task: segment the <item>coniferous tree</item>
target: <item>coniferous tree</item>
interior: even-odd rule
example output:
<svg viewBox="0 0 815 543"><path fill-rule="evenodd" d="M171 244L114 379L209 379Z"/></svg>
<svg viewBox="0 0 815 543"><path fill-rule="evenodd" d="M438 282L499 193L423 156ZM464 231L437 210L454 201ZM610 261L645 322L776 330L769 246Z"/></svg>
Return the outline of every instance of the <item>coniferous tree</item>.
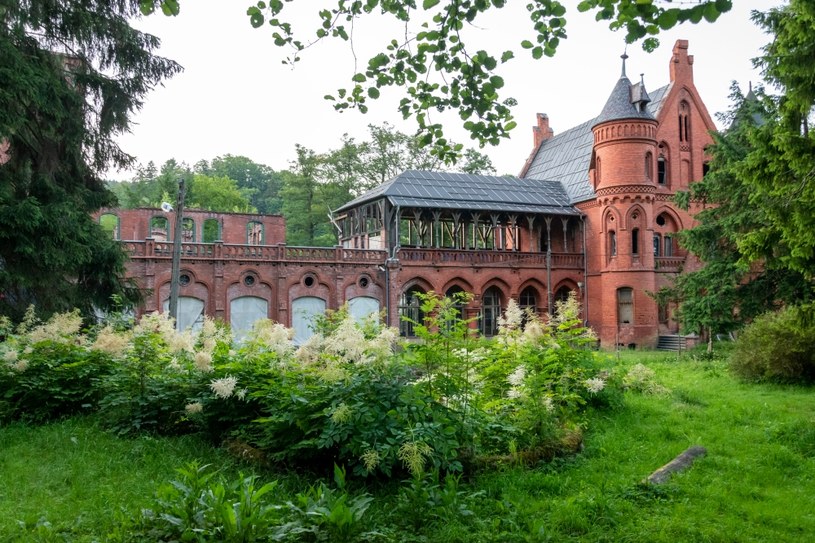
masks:
<svg viewBox="0 0 815 543"><path fill-rule="evenodd" d="M128 129L129 115L140 107L143 96L161 80L179 71L179 65L155 55L158 39L131 28L127 20L139 15L139 2L123 0L0 0L0 145L4 149L0 157L0 313L18 317L30 303L43 313L79 307L89 314L93 307L109 306L113 294L132 298L134 292L121 280L125 257L122 251L91 218L90 213L103 206L116 203L100 176L108 168L130 166L131 158L116 145L114 137Z"/></svg>

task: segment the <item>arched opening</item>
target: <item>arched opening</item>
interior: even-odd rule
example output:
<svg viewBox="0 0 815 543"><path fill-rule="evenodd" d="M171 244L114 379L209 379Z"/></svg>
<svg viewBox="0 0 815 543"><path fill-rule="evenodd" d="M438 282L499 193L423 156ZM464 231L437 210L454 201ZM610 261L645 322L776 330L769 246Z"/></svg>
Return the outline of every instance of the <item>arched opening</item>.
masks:
<svg viewBox="0 0 815 543"><path fill-rule="evenodd" d="M400 332L400 336L407 337L415 337L415 326L423 322L424 316L421 310L421 300L419 295L426 294L424 290L417 286L412 286L401 294L398 307L400 321L399 326Z"/></svg>
<svg viewBox="0 0 815 543"><path fill-rule="evenodd" d="M481 334L487 337L491 337L497 335L498 331L498 319L501 314L501 292L497 287L493 286L486 290L482 296L482 308L479 326Z"/></svg>
<svg viewBox="0 0 815 543"><path fill-rule="evenodd" d="M150 237L157 241L167 241L169 238L169 220L165 217L157 216L150 219Z"/></svg>
<svg viewBox="0 0 815 543"><path fill-rule="evenodd" d="M182 220L181 238L182 242L190 243L195 242L195 223L193 219L185 216Z"/></svg>
<svg viewBox="0 0 815 543"><path fill-rule="evenodd" d="M458 317L461 321L465 319L465 304L461 301L463 293L465 293L464 289L458 285L454 285L449 288L445 293L445 297L452 299L457 299L453 306L457 309Z"/></svg>
<svg viewBox="0 0 815 543"><path fill-rule="evenodd" d="M182 330L191 329L195 332L200 331L204 318L204 308L205 304L203 300L194 297L186 296L179 296L177 310L177 329ZM169 298L163 302L163 310L165 313L169 311Z"/></svg>
<svg viewBox="0 0 815 543"><path fill-rule="evenodd" d="M659 185L666 185L667 183L668 172L667 165L667 160L664 155L660 154L657 160L657 181Z"/></svg>
<svg viewBox="0 0 815 543"><path fill-rule="evenodd" d="M629 287L625 287L617 289L618 317L618 324L630 324L634 322L633 314L634 316L634 308L633 289Z"/></svg>

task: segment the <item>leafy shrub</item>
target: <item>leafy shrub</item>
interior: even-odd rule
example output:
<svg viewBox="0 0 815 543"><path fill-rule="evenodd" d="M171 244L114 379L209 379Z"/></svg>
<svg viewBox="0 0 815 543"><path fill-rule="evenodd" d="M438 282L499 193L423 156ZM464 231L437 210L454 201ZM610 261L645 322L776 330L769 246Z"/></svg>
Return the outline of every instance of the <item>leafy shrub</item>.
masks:
<svg viewBox="0 0 815 543"><path fill-rule="evenodd" d="M155 508L143 511L143 518L139 530L141 536L153 541L217 541L241 543L270 540L269 535L282 521L281 507L269 501L268 495L276 489L276 481L258 487L257 476L240 476L235 482L215 478L216 472L209 471L209 466L199 466L194 463L177 470L180 478L158 488Z"/></svg>
<svg viewBox="0 0 815 543"><path fill-rule="evenodd" d="M747 381L789 383L805 382L810 383L815 381L815 322L802 308L791 306L776 312L765 314L757 318L743 330L735 344L730 357L731 368L741 378Z"/></svg>
<svg viewBox="0 0 815 543"><path fill-rule="evenodd" d="M104 353L90 350L86 347L87 339L80 331L82 321L78 311L54 315L45 323L35 322L32 307L26 320L0 346L0 420L20 419L30 421L41 422L95 408L101 393L100 384L111 371L112 359Z"/></svg>

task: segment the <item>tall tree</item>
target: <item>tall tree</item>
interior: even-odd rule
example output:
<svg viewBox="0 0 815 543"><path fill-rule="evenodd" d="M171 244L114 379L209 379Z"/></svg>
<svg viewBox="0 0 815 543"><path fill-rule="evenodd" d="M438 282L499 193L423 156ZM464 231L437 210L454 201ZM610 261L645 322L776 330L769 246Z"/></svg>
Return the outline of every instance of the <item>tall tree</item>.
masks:
<svg viewBox="0 0 815 543"><path fill-rule="evenodd" d="M151 88L180 69L178 65L154 54L159 40L133 29L127 21L139 15L139 1L0 0L0 144L6 151L0 159L0 312L17 317L33 302L42 314L77 306L90 313L93 306L108 306L112 294L131 295L122 279L124 253L89 216L92 211L115 202L99 174L108 167L128 167L133 159L119 148L114 137L128 130L130 114L141 106L141 99Z"/></svg>
<svg viewBox="0 0 815 543"><path fill-rule="evenodd" d="M686 330L707 333L709 337L736 329L759 314L775 308L780 304L802 302L812 297L812 287L800 272L790 269L774 256L775 250L766 248L762 254L746 254L741 248L745 238L766 226L769 217L761 201L754 199L754 187L742 174L744 162L753 151L752 138L773 115L774 106L771 100L759 100L751 91L745 98L735 84L731 96L734 103L733 109L721 119L730 126L722 133L713 135L714 145L708 149L711 155L710 170L701 181L692 185L690 193L683 193L679 199L686 209L692 199L704 207L694 216L699 225L680 234L682 245L701 259L705 266L699 270L679 275L673 288L663 292L663 297L681 302L678 317ZM757 95L764 97L760 89Z"/></svg>
<svg viewBox="0 0 815 543"><path fill-rule="evenodd" d="M239 189L236 181L227 177L212 176L198 173L192 176L188 194L186 200L186 206L192 208L216 211L237 212L247 213L256 211L245 194Z"/></svg>

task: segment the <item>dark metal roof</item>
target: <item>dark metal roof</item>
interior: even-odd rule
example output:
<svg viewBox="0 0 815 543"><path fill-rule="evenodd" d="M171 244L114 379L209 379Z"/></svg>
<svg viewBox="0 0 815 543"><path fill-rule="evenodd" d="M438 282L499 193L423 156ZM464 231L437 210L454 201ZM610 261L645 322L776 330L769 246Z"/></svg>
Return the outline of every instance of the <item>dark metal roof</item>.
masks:
<svg viewBox="0 0 815 543"><path fill-rule="evenodd" d="M568 195L560 184L533 179L523 179L511 176L503 177L441 172L408 170L339 208L340 212L383 197L388 199L394 206L426 208L525 213L541 213L561 215L579 215L578 211L571 206Z"/></svg>
<svg viewBox="0 0 815 543"><path fill-rule="evenodd" d="M598 116L542 142L525 174L525 178L546 180L555 184L561 184L568 195L571 203L576 203L594 198L595 194L588 180L588 174L593 146L593 133L591 128L600 122ZM652 100L647 106L647 113L655 118L661 109L663 101L671 87L671 83L648 94Z"/></svg>

